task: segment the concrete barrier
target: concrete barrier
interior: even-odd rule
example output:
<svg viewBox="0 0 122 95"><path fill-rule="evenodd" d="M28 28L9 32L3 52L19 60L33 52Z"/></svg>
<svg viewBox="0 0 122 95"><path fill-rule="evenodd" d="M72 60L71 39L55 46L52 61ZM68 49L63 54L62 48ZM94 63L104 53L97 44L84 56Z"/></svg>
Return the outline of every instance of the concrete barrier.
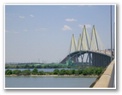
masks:
<svg viewBox="0 0 122 95"><path fill-rule="evenodd" d="M93 87L94 88L107 88L111 87L111 88L115 87L114 81L115 83L114 78L115 70L114 72L115 66L115 61L113 60L106 69L105 71L101 76L96 82Z"/></svg>

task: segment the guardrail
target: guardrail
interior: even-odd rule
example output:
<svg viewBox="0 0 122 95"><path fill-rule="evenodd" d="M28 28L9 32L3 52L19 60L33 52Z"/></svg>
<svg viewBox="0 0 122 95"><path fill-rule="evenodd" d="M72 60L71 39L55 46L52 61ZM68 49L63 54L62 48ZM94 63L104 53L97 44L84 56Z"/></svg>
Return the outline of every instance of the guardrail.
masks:
<svg viewBox="0 0 122 95"><path fill-rule="evenodd" d="M115 60L113 60L106 69L105 71L95 83L93 87L94 88L114 88L115 87L115 83L114 79L115 71L114 72L115 68Z"/></svg>

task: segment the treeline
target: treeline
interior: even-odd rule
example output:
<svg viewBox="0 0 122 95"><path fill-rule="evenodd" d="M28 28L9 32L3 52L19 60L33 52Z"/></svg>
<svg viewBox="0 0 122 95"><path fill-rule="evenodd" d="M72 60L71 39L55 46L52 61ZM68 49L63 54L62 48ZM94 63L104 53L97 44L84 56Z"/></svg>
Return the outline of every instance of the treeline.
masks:
<svg viewBox="0 0 122 95"><path fill-rule="evenodd" d="M8 69L5 71L5 75L100 75L104 70L104 68L98 67L89 67L89 68L74 70L76 69L71 70L67 70L63 69L59 70L60 69L56 69L52 72L48 72L40 71L39 72L37 68L35 68L31 71L32 70L22 70L24 71L18 70L13 70L13 71Z"/></svg>
<svg viewBox="0 0 122 95"><path fill-rule="evenodd" d="M22 64L18 63L20 64L5 64L5 68L8 69L10 69L15 68L13 69L24 68L28 69L35 68L66 68L70 67L65 64L53 63L48 64L40 63L20 63Z"/></svg>

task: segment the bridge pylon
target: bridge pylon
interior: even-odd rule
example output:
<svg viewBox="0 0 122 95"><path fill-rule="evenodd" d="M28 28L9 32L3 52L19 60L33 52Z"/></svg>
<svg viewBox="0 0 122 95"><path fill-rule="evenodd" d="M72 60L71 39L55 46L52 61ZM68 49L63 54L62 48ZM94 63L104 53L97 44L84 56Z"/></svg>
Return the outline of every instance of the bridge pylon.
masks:
<svg viewBox="0 0 122 95"><path fill-rule="evenodd" d="M69 53L82 50L88 50L95 51L104 50L105 49L103 44L102 43L102 42L95 28L95 26L94 24L92 30L91 34L91 38L89 35L86 29L86 28L85 24L83 28L82 34L80 34L77 42L77 46L76 43L76 41L73 33L72 36L71 40Z"/></svg>
<svg viewBox="0 0 122 95"><path fill-rule="evenodd" d="M84 25L82 33L81 42L82 47L81 45L82 50L89 50L89 45L90 39L86 29L86 26Z"/></svg>
<svg viewBox="0 0 122 95"><path fill-rule="evenodd" d="M83 28L82 34L79 35L79 38L77 44L77 51L84 50L89 50L90 48L90 38L88 33L87 32L85 24Z"/></svg>
<svg viewBox="0 0 122 95"><path fill-rule="evenodd" d="M72 34L71 43L70 41L70 46L69 53L77 51L76 42L74 35L75 34Z"/></svg>
<svg viewBox="0 0 122 95"><path fill-rule="evenodd" d="M77 47L77 51L80 51L82 47L81 48L82 44L82 40L81 35L80 33L78 40Z"/></svg>
<svg viewBox="0 0 122 95"><path fill-rule="evenodd" d="M101 40L100 39L100 38L95 28L95 25L93 25L91 36L90 45L90 50L95 51L104 50L104 47Z"/></svg>

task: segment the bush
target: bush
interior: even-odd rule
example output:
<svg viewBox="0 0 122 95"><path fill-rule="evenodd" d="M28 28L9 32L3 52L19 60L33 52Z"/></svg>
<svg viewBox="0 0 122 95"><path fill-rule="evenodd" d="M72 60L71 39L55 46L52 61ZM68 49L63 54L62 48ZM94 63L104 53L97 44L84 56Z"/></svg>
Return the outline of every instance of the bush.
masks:
<svg viewBox="0 0 122 95"><path fill-rule="evenodd" d="M33 75L38 75L38 71L35 67L32 72Z"/></svg>
<svg viewBox="0 0 122 95"><path fill-rule="evenodd" d="M46 72L47 75L53 75L53 72Z"/></svg>
<svg viewBox="0 0 122 95"><path fill-rule="evenodd" d="M82 74L83 70L82 72L82 69L78 69L78 73L81 74Z"/></svg>
<svg viewBox="0 0 122 95"><path fill-rule="evenodd" d="M9 69L5 71L5 75L11 75L12 74L12 70L9 70Z"/></svg>
<svg viewBox="0 0 122 95"><path fill-rule="evenodd" d="M72 70L65 70L65 74L67 75L71 75L72 74Z"/></svg>
<svg viewBox="0 0 122 95"><path fill-rule="evenodd" d="M54 74L58 75L59 74L59 70L57 69L56 69L53 71L53 75Z"/></svg>
<svg viewBox="0 0 122 95"><path fill-rule="evenodd" d="M71 70L72 74L75 74L75 70L73 70L75 69Z"/></svg>
<svg viewBox="0 0 122 95"><path fill-rule="evenodd" d="M82 74L85 75L87 75L87 73L88 75L87 70L83 70Z"/></svg>
<svg viewBox="0 0 122 95"><path fill-rule="evenodd" d="M78 70L75 70L75 75L79 75L79 74Z"/></svg>
<svg viewBox="0 0 122 95"><path fill-rule="evenodd" d="M64 75L65 73L65 69L63 69L59 71L59 75Z"/></svg>
<svg viewBox="0 0 122 95"><path fill-rule="evenodd" d="M19 70L14 70L12 73L16 75L21 75L21 71Z"/></svg>
<svg viewBox="0 0 122 95"><path fill-rule="evenodd" d="M96 76L97 75L100 75L102 72L103 71L102 68L97 68L95 71Z"/></svg>
<svg viewBox="0 0 122 95"><path fill-rule="evenodd" d="M40 71L39 70L38 75L45 75L45 72L44 71Z"/></svg>
<svg viewBox="0 0 122 95"><path fill-rule="evenodd" d="M29 70L24 70L23 72L22 70L22 75L30 75L31 73L31 71Z"/></svg>

